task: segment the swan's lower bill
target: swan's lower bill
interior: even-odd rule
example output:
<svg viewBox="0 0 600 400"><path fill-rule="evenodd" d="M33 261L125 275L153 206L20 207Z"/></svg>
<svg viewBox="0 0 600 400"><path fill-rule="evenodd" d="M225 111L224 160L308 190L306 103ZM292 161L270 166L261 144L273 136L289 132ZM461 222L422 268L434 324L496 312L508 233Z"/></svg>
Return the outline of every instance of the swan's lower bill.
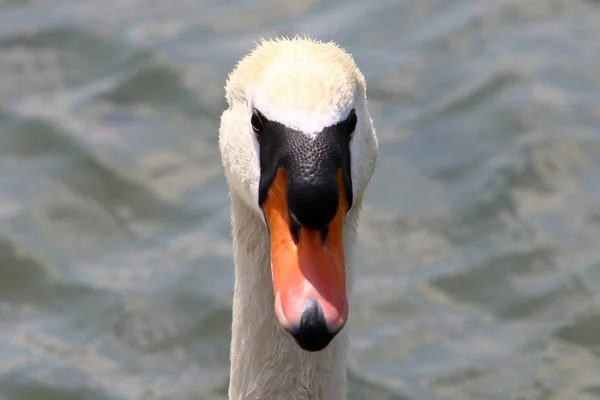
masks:
<svg viewBox="0 0 600 400"><path fill-rule="evenodd" d="M338 195L337 210L332 219L319 228L309 228L294 220L289 209L290 200L287 188L288 177L284 168L279 168L262 206L270 235L272 274L275 298L275 313L280 323L294 338L300 347L308 351L318 351L324 349L344 326L348 315L343 237L343 225L348 206L341 169L338 169L335 189Z"/></svg>

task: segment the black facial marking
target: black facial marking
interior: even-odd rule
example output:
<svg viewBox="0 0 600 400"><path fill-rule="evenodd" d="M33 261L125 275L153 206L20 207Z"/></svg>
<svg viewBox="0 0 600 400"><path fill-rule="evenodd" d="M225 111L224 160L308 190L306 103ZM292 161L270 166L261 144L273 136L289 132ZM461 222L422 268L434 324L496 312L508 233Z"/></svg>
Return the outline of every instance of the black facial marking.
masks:
<svg viewBox="0 0 600 400"><path fill-rule="evenodd" d="M261 132L257 137L260 150L260 165L261 173L259 185L259 206L265 201L268 191L280 167L284 169L287 175L288 207L297 223L311 229L324 229L334 217L337 211L339 202L339 191L337 181L337 171L341 167L344 186L349 207L352 205L352 188L349 143L356 124L356 116L353 110L348 119L337 124L325 128L312 139L305 134L268 119L255 110L262 124ZM327 234L324 230L323 238Z"/></svg>

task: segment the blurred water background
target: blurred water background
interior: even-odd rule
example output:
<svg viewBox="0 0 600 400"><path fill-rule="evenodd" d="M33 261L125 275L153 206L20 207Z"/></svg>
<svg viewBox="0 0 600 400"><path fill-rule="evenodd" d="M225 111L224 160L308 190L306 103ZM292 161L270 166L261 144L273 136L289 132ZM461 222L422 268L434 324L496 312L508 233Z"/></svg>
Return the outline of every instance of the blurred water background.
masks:
<svg viewBox="0 0 600 400"><path fill-rule="evenodd" d="M312 0L289 2L270 0L0 0L0 400L226 399L233 276L227 191L217 151L218 121L225 106L223 84L234 63L262 37L300 33L337 42L351 51L366 77L371 110L380 139L382 158L369 190L361 222L355 289L351 304L350 398L374 400L538 399L583 400L600 399L600 2L588 0Z"/></svg>

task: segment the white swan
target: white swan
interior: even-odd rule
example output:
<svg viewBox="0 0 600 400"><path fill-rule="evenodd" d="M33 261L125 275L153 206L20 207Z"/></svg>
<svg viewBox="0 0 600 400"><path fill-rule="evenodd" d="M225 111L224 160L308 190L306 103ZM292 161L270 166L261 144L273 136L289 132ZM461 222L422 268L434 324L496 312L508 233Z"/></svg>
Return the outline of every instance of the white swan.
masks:
<svg viewBox="0 0 600 400"><path fill-rule="evenodd" d="M229 398L233 400L340 400L347 397L346 362L347 338L343 329L348 313L347 293L350 285L350 266L356 235L356 227L364 192L374 171L378 155L378 143L367 106L365 80L350 55L334 44L299 37L263 41L248 55L241 60L229 77L225 86L228 109L222 113L219 140L221 156L230 191L235 270Z"/></svg>

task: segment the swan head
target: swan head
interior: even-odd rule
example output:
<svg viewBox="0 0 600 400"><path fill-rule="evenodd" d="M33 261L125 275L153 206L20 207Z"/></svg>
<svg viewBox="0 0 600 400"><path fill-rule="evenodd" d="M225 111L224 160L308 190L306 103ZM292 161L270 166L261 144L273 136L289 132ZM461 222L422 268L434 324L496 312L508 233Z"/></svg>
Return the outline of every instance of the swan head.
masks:
<svg viewBox="0 0 600 400"><path fill-rule="evenodd" d="M364 192L373 173L378 156L377 140L367 105L365 79L350 55L335 44L297 38L263 41L240 61L228 78L225 88L228 105L221 118L219 145L225 173L232 195L237 195L266 224L270 243L271 271L275 302L274 311L280 324L292 335L300 347L308 351L322 350L344 326L348 315L344 232L355 227Z"/></svg>

